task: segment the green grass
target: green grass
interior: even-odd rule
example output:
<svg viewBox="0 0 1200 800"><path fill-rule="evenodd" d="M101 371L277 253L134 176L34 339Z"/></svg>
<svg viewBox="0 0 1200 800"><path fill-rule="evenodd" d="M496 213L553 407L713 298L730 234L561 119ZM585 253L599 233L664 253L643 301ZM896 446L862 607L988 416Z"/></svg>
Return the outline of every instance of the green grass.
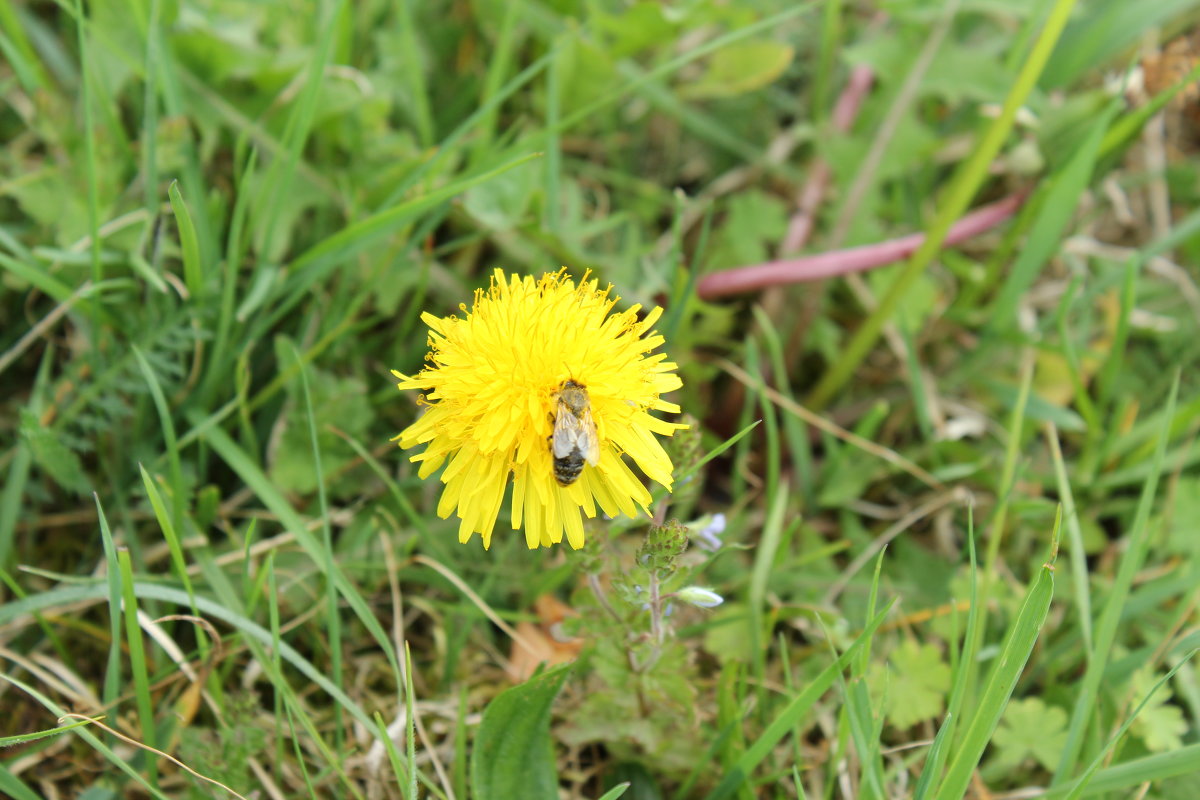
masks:
<svg viewBox="0 0 1200 800"><path fill-rule="evenodd" d="M1139 14L1119 2L694 3L442 2L270 4L0 1L0 471L0 793L20 799L138 797L560 798L1141 798L1191 800L1200 794L1200 614L1200 213L1200 148L1185 90L1200 66L1181 62L1175 83L1138 96L1130 73L1150 47L1194 26L1200 1L1166 0ZM427 344L421 314L452 315L496 269L534 273L592 270L628 304L667 306L658 326L685 385L675 396L692 427L671 440L675 493L651 485L658 520L591 520L586 550L529 550L502 514L491 550L456 542L457 520L437 517L437 490L389 440L418 413L388 370L419 371ZM806 254L926 233L907 261L857 276L707 300L702 276L775 258L810 178L830 168ZM964 213L1017 191L1029 196L1014 218L948 251L942 241ZM848 132L834 133L832 115L853 66L872 67L875 80ZM527 644L567 650L578 644L570 667L520 665ZM726 601L708 610L661 598L688 586L709 587ZM716 553L695 535L719 514L726 522ZM664 556L683 533L693 528L686 553Z"/></svg>

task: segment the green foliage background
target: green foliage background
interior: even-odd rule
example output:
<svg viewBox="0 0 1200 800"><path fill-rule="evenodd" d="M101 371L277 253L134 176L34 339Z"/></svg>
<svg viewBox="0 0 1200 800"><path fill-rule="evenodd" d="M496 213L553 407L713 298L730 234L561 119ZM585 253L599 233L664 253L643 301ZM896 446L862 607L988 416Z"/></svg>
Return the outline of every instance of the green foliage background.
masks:
<svg viewBox="0 0 1200 800"><path fill-rule="evenodd" d="M1193 57L1169 42L1200 19L1195 0L807 2L325 1L0 0L0 475L0 746L0 790L12 797L212 797L226 791L280 797L756 797L957 798L1047 788L1047 797L1195 798L1200 767L1197 605L1200 575L1198 170ZM672 443L681 482L655 509L682 525L616 520L589 528L589 549L527 552L521 535L499 535L487 553L435 515L437 492L389 441L418 411L388 373L420 369L426 341L419 313L452 314L497 267L536 274L563 266L613 282L624 304L665 305L661 329L685 382L677 398L695 427ZM801 191L821 163L831 172L806 251L826 252L926 230L933 242L965 211L1015 192L1029 192L1021 213L968 243L859 276L702 300L701 276L779 257ZM578 650L575 665L522 682L513 679L514 639L536 637ZM850 130L837 132L830 114L855 67L876 77ZM666 594L701 584L726 598L712 611L673 602L645 610L652 581ZM1170 55L1172 81L1138 90L1139 63ZM575 612L551 621L537 599L549 594ZM695 535L722 514L719 550ZM102 717L114 733L64 716Z"/></svg>

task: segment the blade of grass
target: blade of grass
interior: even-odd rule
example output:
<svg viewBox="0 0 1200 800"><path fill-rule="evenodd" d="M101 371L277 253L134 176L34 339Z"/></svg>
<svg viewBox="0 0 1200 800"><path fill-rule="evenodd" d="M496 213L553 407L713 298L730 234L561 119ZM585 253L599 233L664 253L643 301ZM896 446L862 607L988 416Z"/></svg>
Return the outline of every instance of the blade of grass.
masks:
<svg viewBox="0 0 1200 800"><path fill-rule="evenodd" d="M318 40L308 64L308 70L302 88L286 124L284 136L284 154L273 161L263 182L266 197L257 205L255 217L263 223L257 229L264 235L259 253L265 255L273 252L278 232L279 216L282 200L289 195L302 150L307 140L316 115L317 101L325 72L330 62L334 37L339 25L335 24L341 15L345 0L336 0L331 7L323 2L316 7L318 16L325 10L325 18L317 24Z"/></svg>
<svg viewBox="0 0 1200 800"><path fill-rule="evenodd" d="M221 384L227 381L229 366L226 354L234 321L234 310L238 283L237 279L245 249L245 226L249 207L250 191L257 162L258 150L250 149L240 174L231 218L221 282L219 311L214 342L203 392L205 398L211 398Z"/></svg>
<svg viewBox="0 0 1200 800"><path fill-rule="evenodd" d="M121 576L126 637L129 650L134 692L141 726L141 741L150 748L156 747L157 729L143 637L137 616L137 597L134 591L134 580L129 551L123 548L116 553ZM147 758L145 768L147 780L154 788L158 786L157 765L153 758Z"/></svg>
<svg viewBox="0 0 1200 800"><path fill-rule="evenodd" d="M921 246L904 266L874 311L855 333L838 360L834 362L810 395L806 405L816 411L821 410L853 374L879 336L885 323L891 319L910 288L933 260L954 222L962 215L987 176L987 171L1011 130L1017 114L1035 85L1070 15L1075 0L1056 0L1042 32L1011 88L1000 113L988 127L970 156L956 171Z"/></svg>
<svg viewBox="0 0 1200 800"><path fill-rule="evenodd" d="M219 602L199 595L195 601L202 616L228 624L244 635L247 641L262 647L263 667L269 671L273 669L273 661L266 649L277 645L280 658L336 701L353 717L368 729L375 728L371 718L358 703L288 643L277 638L267 629ZM107 587L97 582L91 584L54 589L0 605L0 625L7 624L25 615L76 603L100 600L106 597ZM186 609L190 607L191 599L181 590L152 583L137 582L133 586L134 595L139 599L172 604Z"/></svg>
<svg viewBox="0 0 1200 800"><path fill-rule="evenodd" d="M889 602L841 655L808 683L804 690L794 697L747 750L714 790L707 795L706 800L722 800L730 796L747 781L755 769L784 737L834 683L839 675L852 661L858 651L880 626L891 610L893 602Z"/></svg>
<svg viewBox="0 0 1200 800"><path fill-rule="evenodd" d="M93 285L99 285L103 279L103 269L100 254L99 213L99 192L96 162L97 157L95 124L92 100L92 86L88 76L93 72L88 68L90 46L87 34L82 0L75 0L74 6L76 33L79 53L81 102L83 113L84 166L87 189L87 228L90 239L90 255ZM95 368L99 366L101 348L95 347L92 351ZM94 311L92 324L98 330L100 326L100 319Z"/></svg>
<svg viewBox="0 0 1200 800"><path fill-rule="evenodd" d="M188 208L180 192L177 181L172 181L168 190L170 203L178 228L182 253L185 282L193 302L202 301L205 288L204 270L200 258L199 245L195 226Z"/></svg>
<svg viewBox="0 0 1200 800"><path fill-rule="evenodd" d="M332 537L322 461L311 394L306 370L295 345L288 342L300 376L311 445L318 497L318 507L321 515L322 543L321 555L324 561L325 588L327 607L327 626L333 681L339 685L343 684L342 663L342 633L337 590L333 578L337 569ZM335 715L335 748L340 751L344 741L344 721L339 708Z"/></svg>
<svg viewBox="0 0 1200 800"><path fill-rule="evenodd" d="M1200 772L1200 743L1194 743L1175 750L1147 756L1097 771L1080 796L1087 797L1115 792L1171 778ZM1048 790L1044 796L1048 800L1059 800L1067 795L1072 787L1062 786Z"/></svg>
<svg viewBox="0 0 1200 800"><path fill-rule="evenodd" d="M36 90L46 85L50 80L27 34L18 17L10 0L0 0L0 29L8 43L5 55L12 65L24 89L31 94Z"/></svg>
<svg viewBox="0 0 1200 800"><path fill-rule="evenodd" d="M388 733L387 726L380 713L376 711L374 715L377 736L380 741L384 742L385 748L396 782L401 788L402 797L406 800L413 800L417 797L407 777L408 772L392 738Z"/></svg>
<svg viewBox="0 0 1200 800"><path fill-rule="evenodd" d="M15 448L15 452L0 498L0 568L6 567L13 544L17 521L20 515L22 502L32 463L32 454L30 448L23 443L18 443Z"/></svg>
<svg viewBox="0 0 1200 800"><path fill-rule="evenodd" d="M420 214L439 205L449 199L540 156L540 153L529 153L512 159L489 171L452 182L447 185L351 224L311 247L292 261L287 286L289 293L285 299L274 306L270 312L259 316L254 327L248 335L248 339L258 339L301 300L308 297L312 286L325 277L327 273L375 241Z"/></svg>
<svg viewBox="0 0 1200 800"><path fill-rule="evenodd" d="M336 561L330 562L325 556L325 548L308 530L306 524L256 463L220 428L213 427L204 432L204 438L228 466L235 471L254 493L280 521L285 530L289 531L317 566L332 577L334 584L386 656L398 683L403 679L394 647L367 602L341 571ZM373 725L365 714L360 721L369 728Z"/></svg>
<svg viewBox="0 0 1200 800"><path fill-rule="evenodd" d="M977 651L987 627L992 590L997 576L997 565L1008 513L1012 503L1012 492L1016 481L1017 467L1021 454L1021 442L1025 416L1031 391L1035 368L1033 358L1025 353L1022 367L1020 388L1011 414L1004 461L999 483L996 490L998 501L988 525L988 538L979 596L980 610L980 621L975 631L976 639L971 645ZM973 697L978 676L978 663L965 662L968 670L966 693Z"/></svg>
<svg viewBox="0 0 1200 800"><path fill-rule="evenodd" d="M114 707L122 685L121 668L121 656L122 586L116 548L109 525L98 495L93 494L100 526L102 543L105 559L107 597L109 616L109 650L105 671L102 697L105 707Z"/></svg>
<svg viewBox="0 0 1200 800"><path fill-rule="evenodd" d="M158 129L158 88L157 83L160 39L155 35L147 35L145 43L145 82L143 96L143 118L141 143L143 148L142 166L144 185L144 201L146 210L151 220L157 219L159 206L157 149ZM157 31L159 26L160 0L149 0L148 31Z"/></svg>
<svg viewBox="0 0 1200 800"><path fill-rule="evenodd" d="M408 790L408 796L414 800L418 798L417 780L419 773L416 763L415 745L416 735L416 724L415 695L412 678L413 674L411 652L407 639L404 644L405 653L404 658L406 721L407 725L406 744L407 773L409 777Z"/></svg>
<svg viewBox="0 0 1200 800"><path fill-rule="evenodd" d="M82 739L151 795L158 800L171 800L127 761L104 743L89 728L90 726L85 725L72 728L73 733ZM63 718L68 712L51 699L30 685L5 672L0 672L0 680L5 680L17 687L36 700L58 718Z"/></svg>
<svg viewBox="0 0 1200 800"><path fill-rule="evenodd" d="M1081 796L1107 756L1122 738L1139 714L1158 690L1164 685L1198 652L1193 650L1175 665L1169 672L1159 679L1107 743L1103 749L1099 752L1068 794L1066 800L1078 800Z"/></svg>
<svg viewBox="0 0 1200 800"><path fill-rule="evenodd" d="M172 565L192 603L192 614L199 616L194 603L195 593L187 567L186 560L178 534L178 529L166 511L164 504L151 475L139 463L139 468L147 495L157 520L162 530L170 552ZM205 637L199 629L196 636Z"/></svg>
<svg viewBox="0 0 1200 800"><path fill-rule="evenodd" d="M1082 365L1073 339L1068 321L1068 315L1073 305L1077 288L1082 280L1077 276L1072 280L1064 294L1055 315L1055 325L1058 331L1061 350L1064 359L1069 380L1072 388L1074 404L1083 418L1091 435L1096 436L1096 430L1100 424L1099 416L1084 380Z"/></svg>
<svg viewBox="0 0 1200 800"><path fill-rule="evenodd" d="M1092 651L1092 614L1088 589L1089 583L1086 555L1078 513L1059 442L1057 431L1052 422L1046 422L1043 429L1050 451L1054 468L1058 495L1063 508L1068 538L1072 588L1078 612L1082 639L1089 658Z"/></svg>
<svg viewBox="0 0 1200 800"><path fill-rule="evenodd" d="M403 81L408 91L409 102L405 107L411 115L417 132L418 140L424 148L434 145L435 133L427 85L419 56L421 51L417 39L417 28L413 14L412 0L400 0L395 6L397 14L398 34L403 45L397 54L401 61L400 69Z"/></svg>
<svg viewBox="0 0 1200 800"><path fill-rule="evenodd" d="M753 659L754 673L760 687L765 679L766 655L770 640L766 635L765 612L767 587L784 529L784 518L787 508L788 493L778 491L770 504L760 541L755 550L755 558L748 591L750 635L749 645ZM765 700L765 692L760 692L760 706Z"/></svg>
<svg viewBox="0 0 1200 800"><path fill-rule="evenodd" d="M822 125L827 124L831 106L832 87L836 55L839 51L843 36L842 8L844 0L830 0L824 3L819 42L813 77L810 110L810 116Z"/></svg>
<svg viewBox="0 0 1200 800"><path fill-rule="evenodd" d="M1115 642L1117 629L1127 602L1134 578L1144 562L1150 543L1151 533L1150 516L1163 464L1180 382L1180 372L1176 371L1163 419L1163 428L1156 447L1152 469L1143 486L1129 535L1129 542L1123 557L1119 561L1118 571L1096 626L1094 641L1072 713L1066 741L1051 786L1059 786L1069 781L1080 758L1088 725L1095 717L1099 688Z"/></svg>
<svg viewBox="0 0 1200 800"><path fill-rule="evenodd" d="M491 55L479 100L480 104L490 109L479 121L469 160L472 167L482 166L494 139L497 116L499 109L497 104L489 104L488 101L499 93L504 85L504 77L510 70L518 38L516 22L520 19L523 3L519 0L511 0L503 5L503 15L499 28L489 48Z"/></svg>
<svg viewBox="0 0 1200 800"><path fill-rule="evenodd" d="M1111 403L1117 377L1121 374L1121 369L1130 332L1130 319L1137 297L1138 279L1143 260L1138 256L1133 256L1126 263L1120 298L1120 307L1112 342L1109 348L1103 365L1096 376L1096 406L1112 413Z"/></svg>
<svg viewBox="0 0 1200 800"><path fill-rule="evenodd" d="M694 465L676 475L675 482L681 482L697 473L701 467L719 456L746 436L760 424L762 420L755 420L711 450Z"/></svg>
<svg viewBox="0 0 1200 800"><path fill-rule="evenodd" d="M815 500L810 449L806 426L803 420L794 414L784 414L782 418L784 433L793 462L793 466L805 503L803 508L811 508ZM776 328L764 310L757 303L752 309L759 327L779 393L792 402L796 402L789 382L781 338Z"/></svg>
<svg viewBox="0 0 1200 800"><path fill-rule="evenodd" d="M182 528L184 508L187 501L177 438L170 409L156 374L149 361L137 345L133 344L131 348L148 387L158 415L166 448L171 480L172 498L170 520L172 539ZM143 478L147 477L143 468ZM178 567L182 569L183 565L179 563Z"/></svg>
<svg viewBox="0 0 1200 800"><path fill-rule="evenodd" d="M0 748L22 744L38 740L44 738L51 737L80 726L90 724L90 720L79 720L74 722L62 725L56 728L11 736L4 737L0 737Z"/></svg>
<svg viewBox="0 0 1200 800"><path fill-rule="evenodd" d="M557 126L561 113L559 61L553 60L547 65L545 110L546 126L544 190L545 194L544 221L546 231L553 236L558 236L561 230L560 189L562 162L561 144Z"/></svg>
<svg viewBox="0 0 1200 800"><path fill-rule="evenodd" d="M1016 322L1018 304L1045 265L1060 247L1063 233L1074 215L1081 195L1089 183L1100 152L1102 139L1113 119L1125 102L1115 98L1092 124L1088 135L1061 170L1051 178L1045 201L1013 263L1006 269L1006 277L997 296L986 313L985 335L1013 328Z"/></svg>
<svg viewBox="0 0 1200 800"><path fill-rule="evenodd" d="M981 639L977 634L979 622L978 569L976 554L973 507L968 505L968 547L970 574L970 601L967 624L962 640L962 650L955 664L953 682L945 717L932 746L914 792L913 800L925 800L937 787L941 780L942 769L948 757L964 700L976 667Z"/></svg>
<svg viewBox="0 0 1200 800"><path fill-rule="evenodd" d="M959 800L966 795L967 788L1032 652L1048 613L1054 590L1053 565L1057 549L1061 511L1060 507L1053 534L1053 544L1049 561L1044 564L1031 584L1021 608L1011 626L990 679L967 725L962 742L949 764L945 778L935 796L939 800Z"/></svg>

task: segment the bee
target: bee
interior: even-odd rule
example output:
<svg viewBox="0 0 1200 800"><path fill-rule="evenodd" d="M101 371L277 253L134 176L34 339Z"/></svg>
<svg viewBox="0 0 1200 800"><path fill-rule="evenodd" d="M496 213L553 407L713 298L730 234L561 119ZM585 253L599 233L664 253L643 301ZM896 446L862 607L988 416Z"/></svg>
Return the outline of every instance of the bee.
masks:
<svg viewBox="0 0 1200 800"><path fill-rule="evenodd" d="M591 413L589 397L585 386L573 380L566 380L557 394L557 405L553 434L550 438L550 447L554 463L554 476L560 486L568 486L578 479L585 462L595 467L599 459L599 441L596 427Z"/></svg>

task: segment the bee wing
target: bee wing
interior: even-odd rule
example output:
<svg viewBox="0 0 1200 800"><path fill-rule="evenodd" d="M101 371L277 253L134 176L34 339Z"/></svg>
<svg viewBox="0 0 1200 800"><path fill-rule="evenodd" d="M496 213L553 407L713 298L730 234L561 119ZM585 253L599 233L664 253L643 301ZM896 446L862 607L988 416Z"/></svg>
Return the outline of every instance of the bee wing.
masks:
<svg viewBox="0 0 1200 800"><path fill-rule="evenodd" d="M553 456L557 458L565 458L577 449L584 450L578 445L583 435L582 428L582 421L563 403L559 401L551 443Z"/></svg>
<svg viewBox="0 0 1200 800"><path fill-rule="evenodd" d="M585 407L581 415L577 416L569 407L560 402L558 408L552 440L552 453L555 458L564 458L575 452L582 454L587 462L593 466L598 463L600 452L597 430L589 408Z"/></svg>
<svg viewBox="0 0 1200 800"><path fill-rule="evenodd" d="M600 455L600 451L597 428L592 417L590 408L586 408L580 423L584 434L580 449L585 456L587 463L593 466L597 466Z"/></svg>

